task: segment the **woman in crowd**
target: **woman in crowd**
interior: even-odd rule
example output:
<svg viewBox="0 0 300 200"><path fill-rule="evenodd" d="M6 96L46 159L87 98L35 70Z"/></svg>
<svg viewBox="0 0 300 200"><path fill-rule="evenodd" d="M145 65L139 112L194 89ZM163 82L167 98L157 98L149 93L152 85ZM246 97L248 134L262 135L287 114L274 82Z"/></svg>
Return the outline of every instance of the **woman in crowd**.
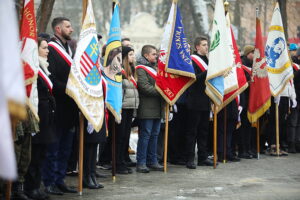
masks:
<svg viewBox="0 0 300 200"><path fill-rule="evenodd" d="M122 112L121 123L116 126L116 173L123 174L131 174L132 170L126 166L125 161L125 153L128 149L127 145L129 141L130 137L131 130L131 126L135 111L138 107L139 103L139 98L138 94L137 85L133 75L135 67L135 60L134 49L128 46L122 46L122 58L123 62L122 75L122 89L123 93L122 106Z"/></svg>
<svg viewBox="0 0 300 200"><path fill-rule="evenodd" d="M38 38L39 69L38 74L37 84L38 96L38 105L39 127L40 131L36 134L32 134L32 139L31 162L25 177L25 191L26 195L32 199L47 199L48 195L43 192L40 188L41 180L41 172L42 166L46 153L47 145L55 141L55 121L54 117L56 104L55 105L55 100L52 94L52 83L48 76L51 74L48 70L48 66L47 57L49 52L47 43L46 39Z"/></svg>

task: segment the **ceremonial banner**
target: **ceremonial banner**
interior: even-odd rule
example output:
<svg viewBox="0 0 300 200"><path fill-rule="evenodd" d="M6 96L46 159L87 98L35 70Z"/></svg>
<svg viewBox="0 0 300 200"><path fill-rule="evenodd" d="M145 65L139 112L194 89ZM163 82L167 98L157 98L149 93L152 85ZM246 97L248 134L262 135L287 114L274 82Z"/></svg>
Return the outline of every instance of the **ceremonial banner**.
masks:
<svg viewBox="0 0 300 200"><path fill-rule="evenodd" d="M160 50L160 54L158 62L158 71L156 79L156 87L168 104L173 105L180 96L195 80L195 75L189 50L189 46L185 37L184 30L180 13L177 3L172 2L172 5L163 37Z"/></svg>
<svg viewBox="0 0 300 200"><path fill-rule="evenodd" d="M227 24L229 24L228 29L229 36L230 40L230 45L233 50L234 60L234 65L231 71L231 74L236 77L229 78L230 76L225 77L225 82L228 78L228 80L236 79L233 81L237 80L238 86L238 88L224 95L222 107L224 107L228 104L247 88L248 86L247 80L245 76L244 72L242 68L242 64L240 56L231 26L230 23L229 14L228 12L226 16L227 20ZM235 100L238 102L239 102L237 99ZM221 106L220 108L217 108L220 110Z"/></svg>
<svg viewBox="0 0 300 200"><path fill-rule="evenodd" d="M93 125L94 129L98 132L101 128L103 123L104 115L104 105L100 66L99 63L99 57L100 53L98 45L96 26L91 0L88 0L87 8L79 38L73 64L72 64L67 85L66 93L73 98L84 115L89 122Z"/></svg>
<svg viewBox="0 0 300 200"><path fill-rule="evenodd" d="M7 0L0 3L0 27L2 27L0 41L0 125L1 129L0 148L0 178L7 180L12 180L17 178L17 170L11 130L11 125L9 117L9 111L13 118L20 119L26 119L26 111L25 107L26 97L23 69L21 63L18 29L17 21L15 11L15 3L11 0Z"/></svg>
<svg viewBox="0 0 300 200"><path fill-rule="evenodd" d="M284 32L281 15L278 3L277 2L272 17L271 26L269 27L269 31L265 51L267 67L270 84L270 89L273 96L278 96L282 92L289 80L293 78L293 72L292 65L288 53L288 49L285 37Z"/></svg>
<svg viewBox="0 0 300 200"><path fill-rule="evenodd" d="M25 78L26 91L28 99L27 98L27 103L32 112L37 120L39 119L38 114L38 99L37 86L38 68L39 70L38 51L37 36L36 27L36 20L34 12L34 0L25 0L23 10L22 16L20 34L22 48L21 46L21 56L23 63Z"/></svg>
<svg viewBox="0 0 300 200"><path fill-rule="evenodd" d="M215 10L213 23L211 40L210 45L209 62L206 80L206 88L205 92L217 106L221 106L223 102L224 95L238 88L237 80L236 79L236 74L232 73L231 69L234 63L233 52L232 48L230 46L230 40L229 35L227 31L224 7L223 6L223 0L216 0ZM224 78L228 76L226 83Z"/></svg>
<svg viewBox="0 0 300 200"><path fill-rule="evenodd" d="M120 4L116 3L114 9L110 27L109 36L107 43L104 60L104 73L103 75L106 80L107 86L107 90L106 105L109 110L114 116L117 123L120 123L121 119L122 101L122 65L121 32L120 26L119 9L119 5Z"/></svg>
<svg viewBox="0 0 300 200"><path fill-rule="evenodd" d="M270 99L271 95L269 82L265 56L264 54L264 50L262 36L260 21L257 17L256 19L256 35L255 48L253 62L252 72L250 86L249 98L248 111L247 115L250 122L253 123L257 121L269 108L271 104L270 103Z"/></svg>

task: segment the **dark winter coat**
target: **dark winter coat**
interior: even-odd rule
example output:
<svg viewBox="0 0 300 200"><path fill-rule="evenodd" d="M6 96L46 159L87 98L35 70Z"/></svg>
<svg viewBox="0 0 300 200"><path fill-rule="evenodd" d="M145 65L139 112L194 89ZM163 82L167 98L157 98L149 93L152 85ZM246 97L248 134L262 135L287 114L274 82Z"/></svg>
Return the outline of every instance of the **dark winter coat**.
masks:
<svg viewBox="0 0 300 200"><path fill-rule="evenodd" d="M155 79L154 79L143 69L138 68L136 71L138 79L137 81L138 89L140 100L137 117L140 119L158 119L163 117L163 100L161 96L155 87ZM143 65L154 68L144 57L141 57L137 62L138 65Z"/></svg>
<svg viewBox="0 0 300 200"><path fill-rule="evenodd" d="M67 63L57 52L53 47L49 46L48 63L49 61L49 70L51 73L50 78L53 83L53 94L55 98L57 107L56 114L57 125L61 127L70 128L74 127L74 126L78 125L78 108L76 104L73 99L66 94L66 87L70 70L70 66ZM57 43L55 39L50 40Z"/></svg>
<svg viewBox="0 0 300 200"><path fill-rule="evenodd" d="M196 77L196 81L189 87L186 93L186 104L188 109L196 110L201 111L210 111L210 102L209 98L205 92L206 85L205 82L207 74L207 70L202 72L198 65L193 61L193 65ZM206 56L202 56L196 53L193 54L195 54L203 59L206 64L208 64L208 60Z"/></svg>
<svg viewBox="0 0 300 200"><path fill-rule="evenodd" d="M50 143L55 142L56 138L57 138L56 134L55 125L55 113L56 107L55 100L53 96L48 88L46 82L40 77L42 76L38 76L37 82L38 96L39 101L38 104L38 115L40 120L39 122L39 126L40 132L33 136L32 138L32 142L35 143L41 144L42 143Z"/></svg>

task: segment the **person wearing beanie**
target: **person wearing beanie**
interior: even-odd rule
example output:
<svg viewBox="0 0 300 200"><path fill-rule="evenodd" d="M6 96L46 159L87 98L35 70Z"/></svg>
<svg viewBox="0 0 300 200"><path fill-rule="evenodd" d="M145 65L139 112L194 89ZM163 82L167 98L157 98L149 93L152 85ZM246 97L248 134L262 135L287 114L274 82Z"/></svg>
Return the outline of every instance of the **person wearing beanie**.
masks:
<svg viewBox="0 0 300 200"><path fill-rule="evenodd" d="M248 67L252 68L253 63L254 51L255 47L252 45L247 45L244 47L242 59L242 63Z"/></svg>
<svg viewBox="0 0 300 200"><path fill-rule="evenodd" d="M133 120L134 114L139 105L139 97L137 88L137 84L134 77L135 62L135 58L134 49L128 46L122 46L122 89L123 93L122 104L122 110L121 123L116 125L116 173L123 174L131 174L133 169L128 168L125 163L128 153L128 149L131 130L131 125Z"/></svg>
<svg viewBox="0 0 300 200"><path fill-rule="evenodd" d="M298 60L297 55L297 51L298 47L297 44L293 43L292 42L289 46L289 53L291 58L293 62L297 63ZM299 52L300 54L300 51Z"/></svg>

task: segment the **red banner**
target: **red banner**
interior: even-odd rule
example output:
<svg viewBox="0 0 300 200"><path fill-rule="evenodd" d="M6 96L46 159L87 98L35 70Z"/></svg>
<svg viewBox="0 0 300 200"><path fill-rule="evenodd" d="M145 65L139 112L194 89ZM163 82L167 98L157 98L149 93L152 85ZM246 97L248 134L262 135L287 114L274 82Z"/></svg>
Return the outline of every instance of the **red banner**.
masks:
<svg viewBox="0 0 300 200"><path fill-rule="evenodd" d="M251 123L256 122L265 112L270 106L270 99L271 95L268 76L265 59L264 49L262 36L261 29L260 21L257 17L256 22L256 34L255 49L253 61L252 76L250 84L249 102L248 109L248 118Z"/></svg>

